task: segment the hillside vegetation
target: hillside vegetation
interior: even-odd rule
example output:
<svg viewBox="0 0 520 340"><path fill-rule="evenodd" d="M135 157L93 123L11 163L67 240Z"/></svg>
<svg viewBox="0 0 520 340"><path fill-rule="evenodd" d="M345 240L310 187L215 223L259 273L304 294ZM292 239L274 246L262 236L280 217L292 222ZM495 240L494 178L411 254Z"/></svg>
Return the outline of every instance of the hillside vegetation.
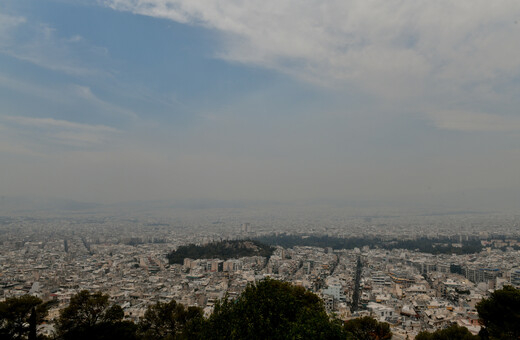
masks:
<svg viewBox="0 0 520 340"><path fill-rule="evenodd" d="M256 256L270 257L272 255L274 248L258 241L246 240L224 240L226 241L214 242L203 245L197 245L193 244L181 246L176 250L171 252L167 255L170 264L183 264L184 258L199 259L212 259L216 258L224 260L243 257Z"/></svg>
<svg viewBox="0 0 520 340"><path fill-rule="evenodd" d="M255 238L259 241L271 245L281 246L285 248L291 248L295 246L311 246L324 248L329 247L336 249L348 249L361 248L366 246L391 250L394 249L405 249L434 254L468 254L477 253L481 251L483 247L478 239L464 240L459 245L459 240L454 240L447 237L442 237L433 239L425 237L421 237L413 240L401 240L399 239L387 240L371 237L351 237L345 238L329 236L313 235L305 235L307 236L285 234L279 235L272 234ZM453 246L455 242L459 246Z"/></svg>

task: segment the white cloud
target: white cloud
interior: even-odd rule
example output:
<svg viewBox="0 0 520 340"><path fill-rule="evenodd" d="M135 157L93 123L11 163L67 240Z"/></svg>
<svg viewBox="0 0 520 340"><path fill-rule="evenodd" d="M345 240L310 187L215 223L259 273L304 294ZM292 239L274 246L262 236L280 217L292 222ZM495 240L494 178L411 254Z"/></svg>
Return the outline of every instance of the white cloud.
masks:
<svg viewBox="0 0 520 340"><path fill-rule="evenodd" d="M454 86L497 79L511 74L518 74L520 69L520 25L514 23L520 17L520 2L516 0L435 1L395 0L264 0L258 1L204 0L105 0L105 4L115 9L207 27L224 33L224 42L219 56L225 59L277 69L312 81L331 86L351 83L380 95L394 97L413 96L426 91L424 83L431 83L435 78L437 88L449 83Z"/></svg>

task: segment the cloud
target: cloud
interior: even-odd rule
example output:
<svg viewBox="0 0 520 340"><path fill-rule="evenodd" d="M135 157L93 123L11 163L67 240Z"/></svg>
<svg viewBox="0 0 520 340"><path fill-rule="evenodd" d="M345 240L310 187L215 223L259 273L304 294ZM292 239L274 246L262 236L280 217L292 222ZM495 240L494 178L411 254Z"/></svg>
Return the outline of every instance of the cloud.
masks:
<svg viewBox="0 0 520 340"><path fill-rule="evenodd" d="M136 113L132 111L122 107L101 99L97 96L91 91L90 87L78 85L73 85L72 87L76 95L84 99L110 113L115 114L121 115L131 119L137 119L138 117Z"/></svg>
<svg viewBox="0 0 520 340"><path fill-rule="evenodd" d="M431 114L431 118L436 126L443 129L474 132L483 131L505 132L512 131L520 131L520 117L509 116L509 117L485 113L454 110L447 110L443 111L438 111Z"/></svg>
<svg viewBox="0 0 520 340"><path fill-rule="evenodd" d="M117 132L118 130L107 126L101 125L95 125L83 124L50 118L40 118L22 117L6 116L5 119L12 122L16 123L20 125L31 126L46 129L51 128L66 129L79 131L102 132Z"/></svg>
<svg viewBox="0 0 520 340"><path fill-rule="evenodd" d="M66 105L76 107L80 104L84 106L92 107L97 112L104 114L106 118L117 117L133 120L137 119L138 115L134 111L100 98L100 97L93 93L90 87L76 84L67 84L56 87L50 85L42 86L35 82L29 82L15 78L17 77L6 76L0 73L0 87L11 89L16 91L22 93L48 101L54 102L64 106Z"/></svg>
<svg viewBox="0 0 520 340"><path fill-rule="evenodd" d="M88 76L104 74L104 72L94 67L90 67L81 62L83 56L87 55L99 58L105 58L107 53L107 48L92 45L82 37L78 35L70 37L60 37L56 29L47 23L40 23L36 21L29 21L23 17L0 15L0 53L4 54L22 61L31 63L40 67L74 76Z"/></svg>
<svg viewBox="0 0 520 340"><path fill-rule="evenodd" d="M3 46L2 45L9 36L8 34L11 30L20 25L26 22L26 18L24 17L18 16L14 16L3 14L0 13L0 46Z"/></svg>
<svg viewBox="0 0 520 340"><path fill-rule="evenodd" d="M104 4L114 9L203 27L221 32L221 41L217 56L228 61L274 69L305 81L343 92L363 93L374 97L382 112L412 111L425 120L432 120L437 128L461 131L518 131L519 118L504 115L496 112L514 112L520 103L516 91L520 77L520 27L518 20L520 13L520 2L515 0L501 0L491 3L486 0L463 1L365 0L273 0L251 1L207 0L105 0Z"/></svg>
<svg viewBox="0 0 520 340"><path fill-rule="evenodd" d="M79 35L75 35L67 39L64 40L67 42L75 43L84 41L83 37Z"/></svg>
<svg viewBox="0 0 520 340"><path fill-rule="evenodd" d="M104 4L114 9L206 27L223 33L222 49L217 55L227 60L277 69L307 80L330 86L354 84L366 90L385 96L413 96L426 91L424 83L431 83L433 78L439 87L446 83L457 85L493 80L520 72L520 47L517 41L520 34L520 25L515 24L520 12L520 2L513 0L501 0L491 3L486 0L465 1L339 0L320 1L316 0L272 0L250 1L208 0L105 0Z"/></svg>
<svg viewBox="0 0 520 340"><path fill-rule="evenodd" d="M40 118L16 116L5 116L0 117L9 128L10 136L10 140L24 145L24 150L32 149L34 150L44 148L48 145L52 150L57 146L69 148L76 148L87 149L105 145L110 142L114 135L119 134L120 130L104 125L96 125L86 124L51 118Z"/></svg>

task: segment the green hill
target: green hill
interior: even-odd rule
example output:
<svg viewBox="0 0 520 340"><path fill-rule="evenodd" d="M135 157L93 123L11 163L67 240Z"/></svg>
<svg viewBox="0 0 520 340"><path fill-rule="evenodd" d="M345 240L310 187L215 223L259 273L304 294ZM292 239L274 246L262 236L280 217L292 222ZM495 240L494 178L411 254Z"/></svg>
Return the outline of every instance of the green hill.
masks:
<svg viewBox="0 0 520 340"><path fill-rule="evenodd" d="M225 240L227 241L214 242L204 245L197 245L193 244L181 246L176 250L171 252L167 255L170 264L182 264L185 258L198 259L212 259L216 258L224 260L243 257L256 256L270 257L274 249L273 247L264 244L257 241L247 240Z"/></svg>

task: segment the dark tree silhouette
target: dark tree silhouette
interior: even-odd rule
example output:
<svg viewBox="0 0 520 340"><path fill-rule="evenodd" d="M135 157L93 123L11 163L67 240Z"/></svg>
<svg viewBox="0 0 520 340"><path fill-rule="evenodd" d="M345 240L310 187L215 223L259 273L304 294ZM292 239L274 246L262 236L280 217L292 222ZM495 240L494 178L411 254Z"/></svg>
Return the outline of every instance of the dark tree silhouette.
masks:
<svg viewBox="0 0 520 340"><path fill-rule="evenodd" d="M449 327L445 329L439 330L432 332L422 331L416 336L415 340L479 340L480 337L472 334L466 327L459 326L456 324L454 324Z"/></svg>
<svg viewBox="0 0 520 340"><path fill-rule="evenodd" d="M380 322L371 317L368 316L350 320L344 324L344 329L347 334L347 339L366 340L386 340L392 338L392 333L390 327L388 323Z"/></svg>
<svg viewBox="0 0 520 340"><path fill-rule="evenodd" d="M130 339L135 338L136 325L131 322L123 321L124 313L122 309L119 305L111 305L109 302L109 296L100 292L92 294L85 289L72 297L69 306L64 309L60 312L60 316L56 323L57 337L60 339L71 339L75 340L90 339Z"/></svg>
<svg viewBox="0 0 520 340"><path fill-rule="evenodd" d="M32 337L36 335L36 325L42 322L42 319L47 315L47 305L41 302L43 301L36 297L28 295L23 295L25 296L9 298L5 301L0 303L0 338L4 339L27 339L32 333Z"/></svg>
<svg viewBox="0 0 520 340"><path fill-rule="evenodd" d="M29 332L28 339L31 340L36 340L37 338L37 316L36 311L34 306L31 311L31 312L28 323L29 325Z"/></svg>
<svg viewBox="0 0 520 340"><path fill-rule="evenodd" d="M493 292L489 298L482 299L476 306L480 319L484 326L480 334L482 338L497 339L520 339L520 290L510 286L505 286L504 288Z"/></svg>
<svg viewBox="0 0 520 340"><path fill-rule="evenodd" d="M156 304L149 306L144 316L140 321L138 325L138 335L143 339L149 340L170 339L191 339L200 338L201 327L204 321L201 308L195 307L191 307L185 308L185 306L173 300L167 303L156 302Z"/></svg>
<svg viewBox="0 0 520 340"><path fill-rule="evenodd" d="M338 322L330 320L319 297L303 288L288 283L270 279L266 279L256 284L250 284L236 300L232 301L225 298L217 303L213 314L209 317L205 337L209 339L337 339L343 337L341 327Z"/></svg>

